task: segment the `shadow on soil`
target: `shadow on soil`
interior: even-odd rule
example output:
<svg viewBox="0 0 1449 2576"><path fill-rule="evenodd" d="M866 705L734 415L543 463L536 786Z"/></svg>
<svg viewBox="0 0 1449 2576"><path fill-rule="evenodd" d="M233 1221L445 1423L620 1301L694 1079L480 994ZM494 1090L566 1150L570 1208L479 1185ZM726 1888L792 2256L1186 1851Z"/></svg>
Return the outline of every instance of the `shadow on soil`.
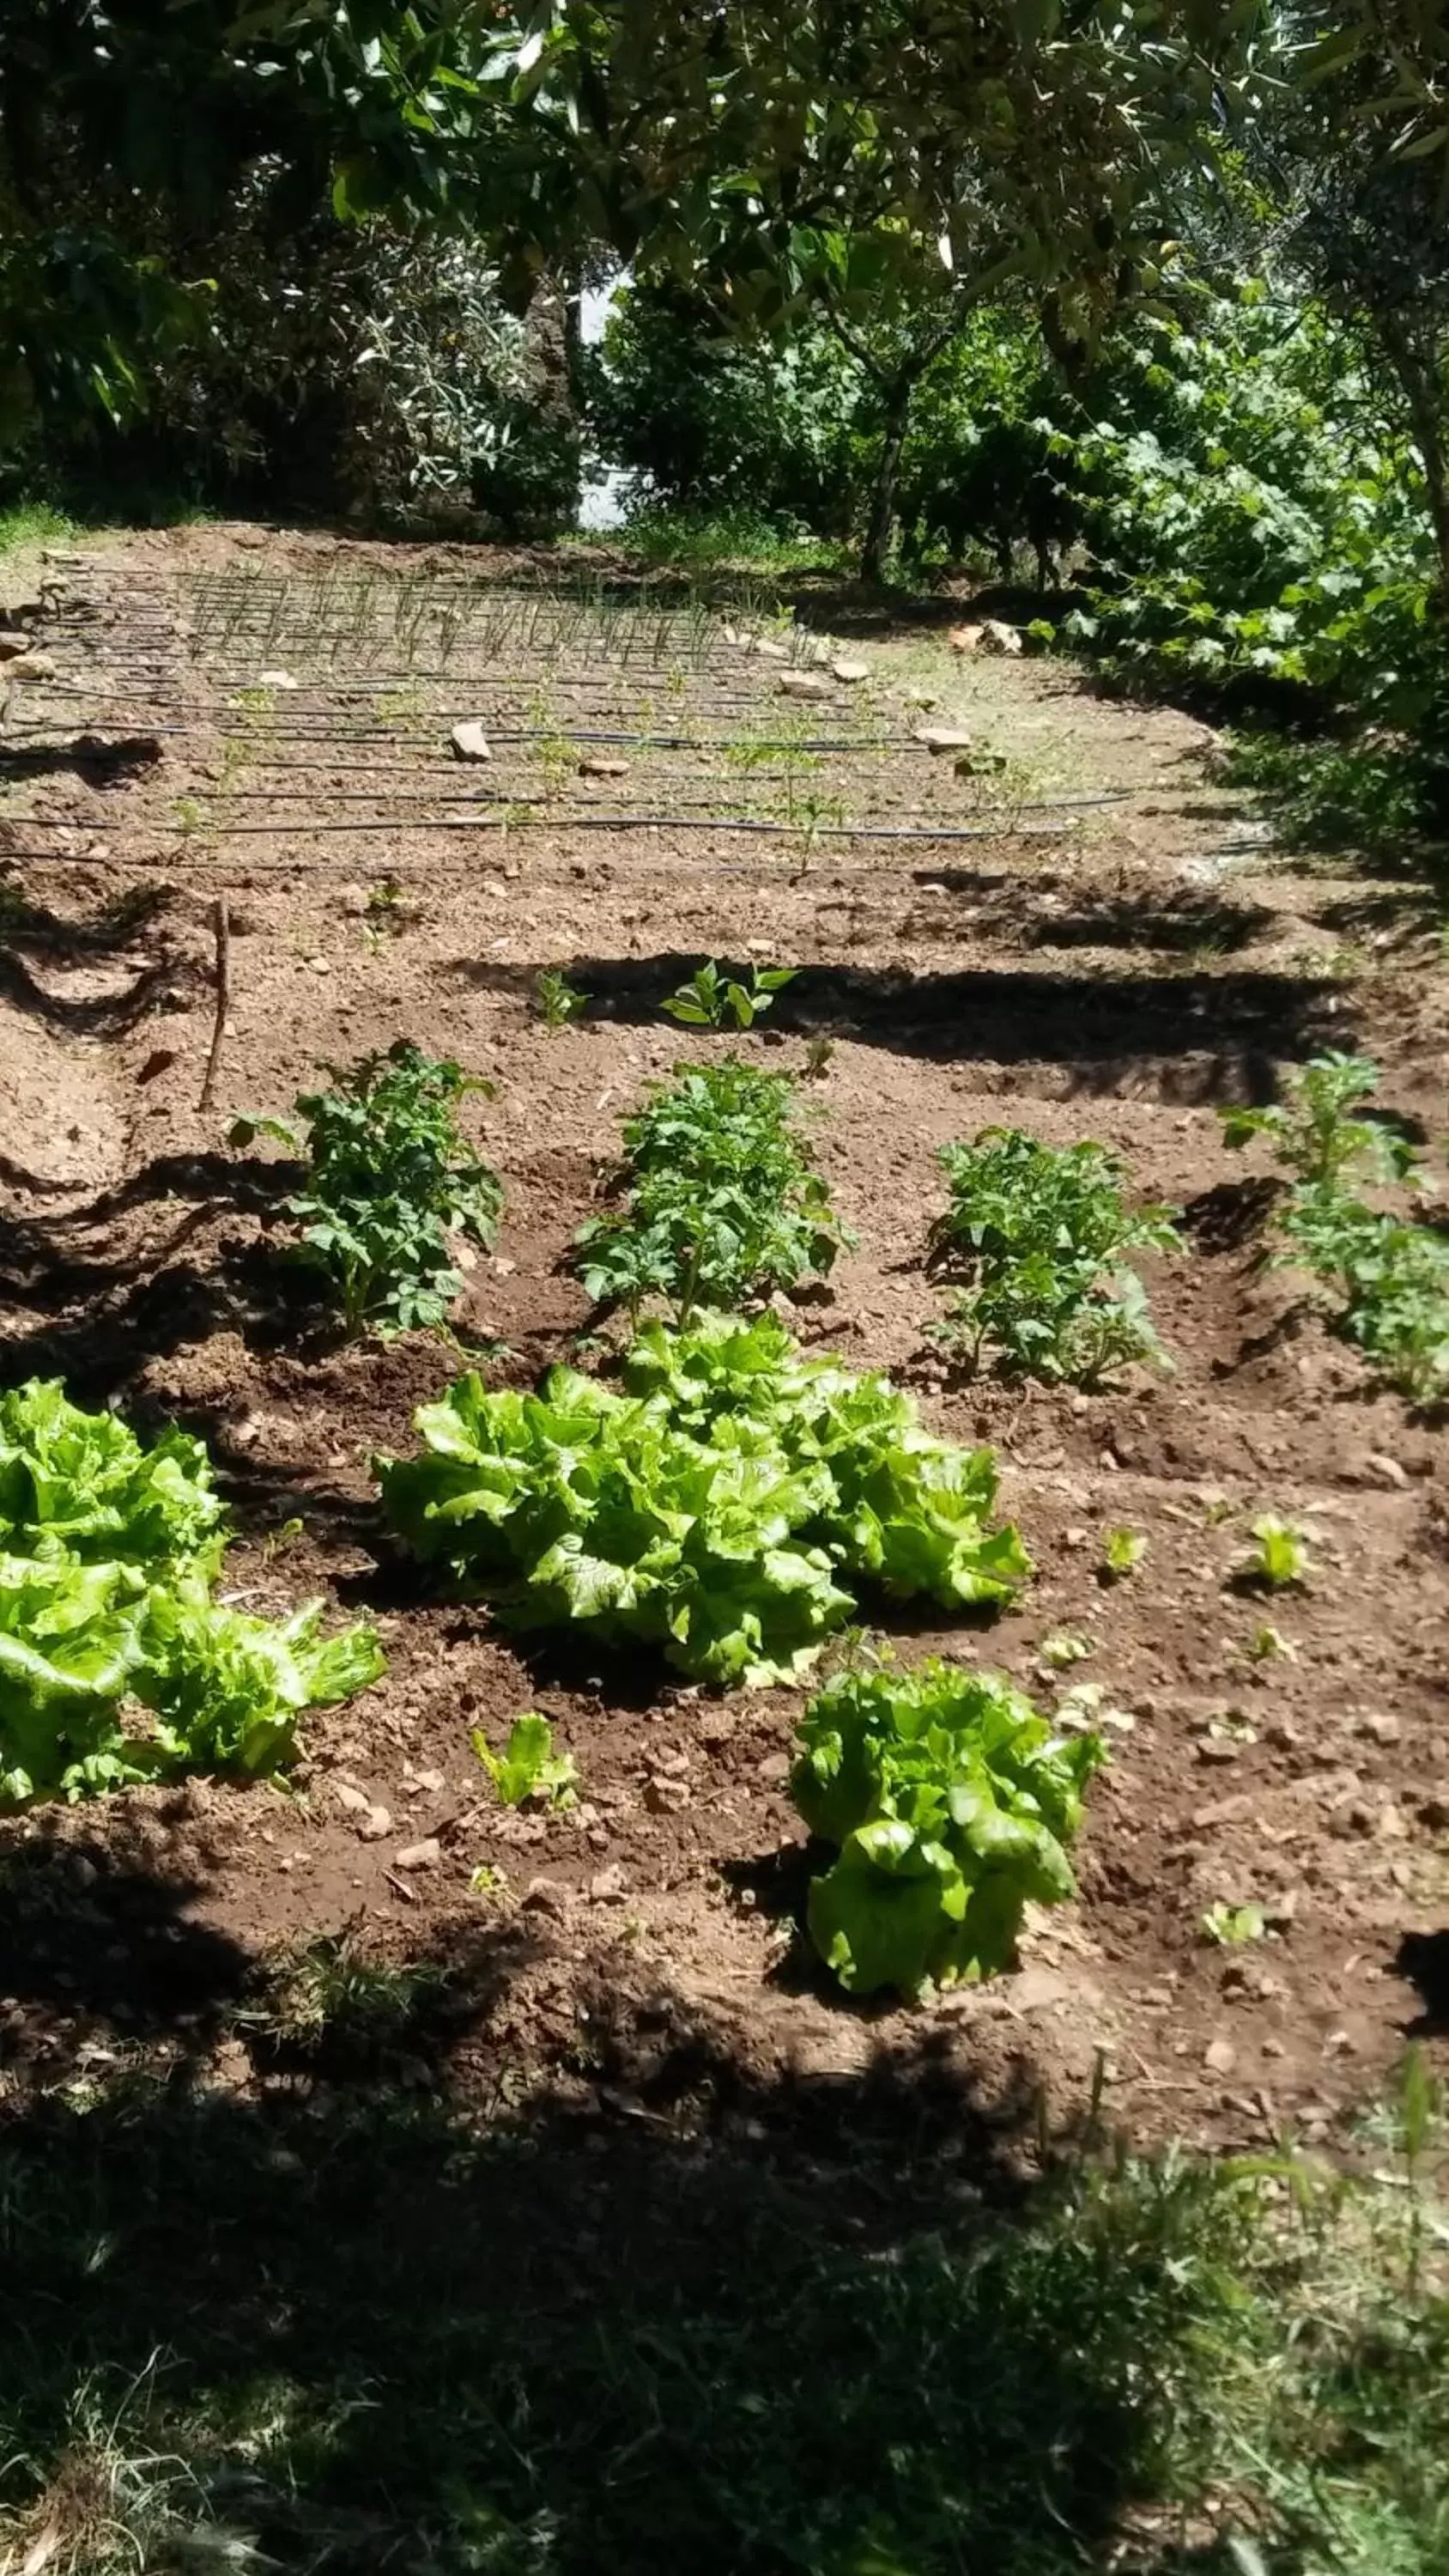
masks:
<svg viewBox="0 0 1449 2576"><path fill-rule="evenodd" d="M777 1000L768 1027L790 1034L830 1034L946 1062L1063 1066L1077 1091L1102 1095L1149 1068L1164 1098L1188 1102L1239 1098L1259 1105L1276 1097L1278 1064L1350 1040L1333 982L1267 972L1227 971L1090 977L1000 970L917 976L903 971L805 966ZM670 953L643 958L576 958L567 975L591 996L591 1015L601 1022L658 1023L663 1000L696 971L699 956ZM539 969L464 959L453 970L474 985L527 997Z"/></svg>
<svg viewBox="0 0 1449 2576"><path fill-rule="evenodd" d="M268 1965L188 1921L194 1871L170 1878L150 1849L122 1859L107 1848L12 1850L4 1880L6 1959L0 2061L19 2076L0 2115L0 2249L12 2322L0 2348L0 2509L26 2548L51 2524L59 2563L84 2569L220 2563L364 2576L386 2569L561 2576L657 2569L683 2553L702 2576L998 2566L1032 2576L1110 2564L1123 2515L1151 2485L1173 2351L1202 2301L1170 2226L1127 2225L1088 2193L1068 2226L1060 2186L1029 2181L1034 2070L1025 2060L992 2081L902 2015L873 2049L827 2070L750 2065L725 2023L649 1983L641 1963L581 1988L556 2020L555 2087L523 2068L508 2112L515 1990L536 1949L516 1917L423 1960L366 1962L342 1941ZM483 2127L449 2070L486 2025L497 2125Z"/></svg>

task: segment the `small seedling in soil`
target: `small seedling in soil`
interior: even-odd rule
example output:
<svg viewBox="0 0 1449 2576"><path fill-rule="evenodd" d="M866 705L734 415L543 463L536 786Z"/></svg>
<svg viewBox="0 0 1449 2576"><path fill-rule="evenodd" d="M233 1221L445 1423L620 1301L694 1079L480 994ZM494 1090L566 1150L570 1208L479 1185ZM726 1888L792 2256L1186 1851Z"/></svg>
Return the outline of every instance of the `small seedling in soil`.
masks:
<svg viewBox="0 0 1449 2576"><path fill-rule="evenodd" d="M1305 1187L1340 1186L1355 1165L1375 1179L1406 1178L1418 1162L1413 1147L1390 1127L1350 1114L1356 1105L1374 1095L1380 1079L1378 1066L1368 1059L1333 1052L1312 1060L1289 1082L1289 1101L1262 1109L1233 1108L1222 1113L1224 1143L1235 1148L1262 1134L1272 1139L1277 1158Z"/></svg>
<svg viewBox="0 0 1449 2576"><path fill-rule="evenodd" d="M1266 1929L1265 1918L1260 1907L1251 1903L1232 1907L1218 1900L1201 1917L1201 1932L1205 1939L1220 1946L1231 1947L1242 1946L1263 1939Z"/></svg>
<svg viewBox="0 0 1449 2576"><path fill-rule="evenodd" d="M1115 1527L1106 1532L1102 1561L1098 1571L1103 1581L1112 1582L1131 1574L1146 1559L1149 1543L1146 1536L1126 1527Z"/></svg>
<svg viewBox="0 0 1449 2576"><path fill-rule="evenodd" d="M470 1875L469 1886L470 1892L480 1896L501 1896L506 1893L509 1882L506 1874L500 1867L485 1863L476 1867Z"/></svg>
<svg viewBox="0 0 1449 2576"><path fill-rule="evenodd" d="M1063 1632L1050 1635L1042 1640L1038 1653L1043 1662L1055 1669L1063 1669L1090 1656L1094 1650L1093 1641L1074 1633Z"/></svg>
<svg viewBox="0 0 1449 2576"><path fill-rule="evenodd" d="M1236 1580L1245 1587L1263 1587L1274 1590L1304 1584L1311 1567L1306 1534L1299 1527L1267 1513L1251 1524L1250 1534L1254 1544L1241 1552L1236 1562Z"/></svg>
<svg viewBox="0 0 1449 2576"><path fill-rule="evenodd" d="M364 937L373 949L381 947L389 937L398 936L406 926L411 913L402 885L390 875L369 888L365 903Z"/></svg>
<svg viewBox="0 0 1449 2576"><path fill-rule="evenodd" d="M1277 1659L1298 1660L1298 1648L1274 1624L1265 1622L1255 1632L1245 1650L1247 1656L1253 1663L1262 1663Z"/></svg>
<svg viewBox="0 0 1449 2576"><path fill-rule="evenodd" d="M504 1753L495 1753L480 1730L473 1732L472 1745L501 1802L512 1809L535 1801L558 1813L576 1806L577 1768L570 1753L555 1754L550 1721L538 1712L528 1712L513 1721Z"/></svg>
<svg viewBox="0 0 1449 2576"><path fill-rule="evenodd" d="M304 1534L304 1522L297 1516L286 1520L275 1529L267 1532L262 1541L262 1557L264 1563L269 1563Z"/></svg>
<svg viewBox="0 0 1449 2576"><path fill-rule="evenodd" d="M773 1006L774 997L795 977L798 969L751 969L749 985L723 974L712 958L662 1003L663 1012L685 1026L720 1028L729 1025L745 1030Z"/></svg>
<svg viewBox="0 0 1449 2576"><path fill-rule="evenodd" d="M535 982L535 995L539 1013L547 1030L556 1033L584 1014L590 997L586 992L573 986L561 971L546 969L539 972Z"/></svg>
<svg viewBox="0 0 1449 2576"><path fill-rule="evenodd" d="M818 1032L808 1040L805 1055L804 1074L806 1079L814 1081L823 1080L836 1050L836 1042L833 1037Z"/></svg>

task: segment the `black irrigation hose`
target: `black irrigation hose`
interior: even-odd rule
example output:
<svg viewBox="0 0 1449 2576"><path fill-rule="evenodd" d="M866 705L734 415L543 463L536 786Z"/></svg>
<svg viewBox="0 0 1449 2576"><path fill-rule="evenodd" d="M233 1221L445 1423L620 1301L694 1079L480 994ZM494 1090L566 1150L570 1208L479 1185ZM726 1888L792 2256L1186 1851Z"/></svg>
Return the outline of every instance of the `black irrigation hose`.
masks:
<svg viewBox="0 0 1449 2576"><path fill-rule="evenodd" d="M1060 836L1066 826L1032 826L1021 832L1008 821L987 827L817 826L735 819L654 814L562 817L546 813L538 821L571 832L656 829L671 831L734 832L796 840L874 840L898 842L960 842ZM516 823L501 814L497 820L487 817L433 817L409 826L396 820L303 824L207 824L203 828L215 838L273 837L289 829L308 839L320 835L396 832L406 827L428 832L483 830L504 836L512 829L529 828L532 816Z"/></svg>

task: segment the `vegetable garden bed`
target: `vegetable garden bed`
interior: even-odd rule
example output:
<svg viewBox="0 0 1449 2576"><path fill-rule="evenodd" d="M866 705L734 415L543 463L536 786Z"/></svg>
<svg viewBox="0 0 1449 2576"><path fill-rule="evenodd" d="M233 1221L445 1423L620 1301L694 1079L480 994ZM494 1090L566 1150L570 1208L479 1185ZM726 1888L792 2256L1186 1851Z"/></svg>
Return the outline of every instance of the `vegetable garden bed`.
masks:
<svg viewBox="0 0 1449 2576"><path fill-rule="evenodd" d="M1420 2027L1442 2030L1449 1793L1444 1687L1449 1561L1444 1430L1409 1409L1265 1253L1277 1244L1272 1137L1230 1147L1219 1111L1266 1104L1310 1055L1357 1046L1383 1066L1379 1105L1431 1139L1443 1128L1443 969L1382 892L1271 865L1241 815L1215 810L1192 763L1201 728L1078 695L1058 667L959 665L931 628L833 639L871 670L799 715L779 677L830 668L812 650L748 651L749 612L520 610L521 566L490 610L477 559L440 556L400 594L378 553L198 532L56 572L51 673L9 718L0 751L152 730L160 756L123 776L73 755L19 776L2 811L4 1382L51 1377L153 1436L173 1421L206 1441L234 1521L227 1599L273 1620L316 1591L381 1632L388 1672L347 1706L308 1715L293 1790L205 1778L14 1814L0 1829L7 1955L58 1941L69 1985L7 1969L4 2068L20 2084L138 2035L245 2090L275 2080L236 2007L259 1963L323 1935L453 1976L466 2004L418 2051L430 2074L485 2102L561 2095L593 2119L744 2117L751 2070L914 2064L928 2032L948 2091L1066 2128L1095 2100L1135 2133L1263 2142L1289 2122L1334 2135ZM866 1585L857 1610L911 1666L934 1654L1003 1673L1070 1738L1099 1732L1111 1759L1087 1791L1075 1901L1029 1915L1016 1967L921 2009L843 1994L803 1935L812 1867L788 1778L809 1681L716 1692L726 1666L671 1673L654 1640L502 1626L484 1599L433 1588L384 1529L371 1460L417 1454L412 1419L470 1365L520 1396L560 1363L609 1377L626 1325L598 1317L571 1247L581 1227L617 1209L622 1129L681 1062L721 1066L795 1076L804 1152L850 1238L775 1301L805 1355L892 1376L937 1439L991 1450L1035 1572L988 1622ZM225 1145L237 1115L287 1115L299 1091L403 1037L489 1080L460 1123L505 1190L497 1245L464 1245L455 1331L344 1341L279 1251L296 1163ZM1133 1203L1182 1211L1177 1248L1134 1253L1171 1372L1130 1366L1084 1387L1006 1375L931 1337L947 1303L930 1238L950 1195L939 1152L992 1126L1111 1149ZM537 1709L577 1771L576 1804L504 1806L472 1750ZM671 1026L661 1007L705 959L800 970L748 1031ZM233 991L213 1112L195 1107L211 1028L211 905L229 902ZM1268 1597L1240 1563L1264 1515L1308 1532L1307 1580ZM470 717L495 738L465 841L446 727ZM928 712L1007 760L970 776L914 739ZM547 1028L535 989L547 969L588 997L580 1016ZM627 731L629 777L590 776L602 733Z"/></svg>

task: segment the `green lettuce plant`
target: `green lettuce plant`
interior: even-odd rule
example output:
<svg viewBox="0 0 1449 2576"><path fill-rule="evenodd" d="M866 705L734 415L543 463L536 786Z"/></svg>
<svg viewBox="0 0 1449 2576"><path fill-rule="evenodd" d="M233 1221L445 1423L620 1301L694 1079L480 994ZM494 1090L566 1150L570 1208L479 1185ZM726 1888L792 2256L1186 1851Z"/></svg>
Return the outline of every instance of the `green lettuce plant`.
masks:
<svg viewBox="0 0 1449 2576"><path fill-rule="evenodd" d="M345 1700L378 1676L384 1665L375 1632L361 1626L321 1638L322 1603L310 1601L279 1625L244 1614L212 1598L226 1542L224 1514L201 1443L173 1429L148 1450L118 1418L75 1408L58 1384L34 1381L0 1398L0 1805L54 1795L70 1797L204 1768L256 1774L289 1761L304 1710Z"/></svg>
<svg viewBox="0 0 1449 2576"><path fill-rule="evenodd" d="M811 1884L807 1921L814 1945L850 1992L896 1987L906 1993L986 1976L1010 1965L1026 1902L1057 1903L1075 1892L1068 1853L1080 1824L1086 1785L1107 1757L1101 1738L1090 1731L1058 1738L1026 1697L1000 1675L930 1659L907 1673L884 1665L841 1673L815 1696L802 1718L790 1789L810 1833L839 1846L833 1866Z"/></svg>
<svg viewBox="0 0 1449 2576"><path fill-rule="evenodd" d="M873 1582L899 1597L923 1595L952 1610L1008 1600L1031 1570L1017 1530L991 1524L998 1484L990 1452L966 1452L925 1432L910 1401L885 1380L802 1355L775 1316L752 1320L704 1314L687 1333L648 1324L624 1358L620 1392L564 1367L550 1370L537 1393L487 1392L473 1373L415 1416L422 1455L376 1461L385 1510L405 1542L458 1589L486 1597L505 1622L525 1629L581 1622L608 1644L649 1643L690 1676L719 1685L763 1685L798 1677L855 1608L848 1582Z"/></svg>

